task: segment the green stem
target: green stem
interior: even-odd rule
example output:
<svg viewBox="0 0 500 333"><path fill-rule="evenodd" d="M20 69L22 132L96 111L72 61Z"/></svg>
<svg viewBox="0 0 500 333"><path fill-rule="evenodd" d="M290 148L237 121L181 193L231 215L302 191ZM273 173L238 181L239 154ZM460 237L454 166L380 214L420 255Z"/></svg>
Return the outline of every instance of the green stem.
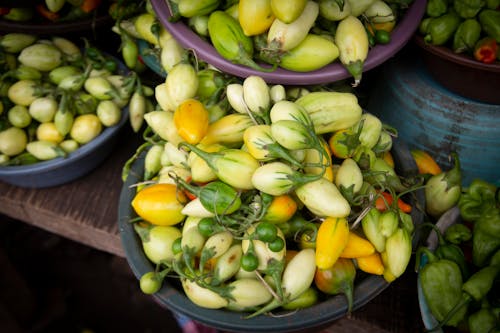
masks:
<svg viewBox="0 0 500 333"><path fill-rule="evenodd" d="M209 153L202 150L191 144L185 142L181 142L180 144L179 142L178 148L187 148L195 153L201 158L205 161L212 170L217 171L216 161L223 156L223 154L216 152L211 152Z"/></svg>
<svg viewBox="0 0 500 333"><path fill-rule="evenodd" d="M265 68L257 64L248 53L240 43L239 48L239 52L238 56L234 59L233 58L232 62L243 65L247 66L255 70L263 72L272 72L276 70L278 66L277 64L273 64L271 68Z"/></svg>

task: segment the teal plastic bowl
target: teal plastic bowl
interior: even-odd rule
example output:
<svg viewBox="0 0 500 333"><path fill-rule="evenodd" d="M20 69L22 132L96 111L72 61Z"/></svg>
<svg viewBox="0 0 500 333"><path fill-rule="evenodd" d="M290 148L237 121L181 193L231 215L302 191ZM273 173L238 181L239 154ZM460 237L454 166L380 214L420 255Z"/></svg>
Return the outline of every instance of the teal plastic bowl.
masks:
<svg viewBox="0 0 500 333"><path fill-rule="evenodd" d="M167 73L161 64L158 58L150 52L151 48L150 44L144 40L138 39L137 42L139 49L140 56L145 65L154 72L161 77L166 77Z"/></svg>
<svg viewBox="0 0 500 333"><path fill-rule="evenodd" d="M153 296L156 301L170 311L184 315L207 326L230 332L286 332L317 328L328 324L346 315L347 311L347 302L343 295L330 296L314 306L294 312L283 312L273 316L262 315L249 319L244 319L244 314L222 309L215 310L199 307L189 300L176 279L166 279L163 284L161 289ZM118 208L118 222L121 241L129 264L138 281L143 274L155 269L154 265L148 260L143 251L141 242L132 225L129 221L137 216L131 206L131 202L136 192L136 188L131 186L142 180L144 169L144 153L132 166L128 177L122 188ZM390 285L382 277L359 273L357 277L355 283L353 312L359 309L386 289ZM409 175L418 173L416 165L407 147L400 140L395 140L392 151L399 175ZM416 224L422 224L423 216L418 209L412 209L412 216ZM423 192L419 190L415 193L420 206L424 201ZM140 288L138 282L136 288Z"/></svg>

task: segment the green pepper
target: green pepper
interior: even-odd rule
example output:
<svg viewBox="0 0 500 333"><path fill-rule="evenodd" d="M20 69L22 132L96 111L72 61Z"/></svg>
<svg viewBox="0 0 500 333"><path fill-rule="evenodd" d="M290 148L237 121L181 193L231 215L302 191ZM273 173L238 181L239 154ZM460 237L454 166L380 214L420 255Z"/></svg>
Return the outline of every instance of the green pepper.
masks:
<svg viewBox="0 0 500 333"><path fill-rule="evenodd" d="M469 303L474 302L481 302L488 294L488 293L492 288L497 275L500 271L500 265L496 265L494 266L487 266L474 273L468 280L463 283L462 288L462 295L458 302L455 305L440 322L435 328L431 329L431 332L444 325L449 325L451 320L455 319L456 314L461 313L468 308Z"/></svg>
<svg viewBox="0 0 500 333"><path fill-rule="evenodd" d="M497 207L491 207L485 210L475 223L472 240L473 247L472 252L473 263L478 267L482 267L487 264L490 256L494 254L494 252L500 248L500 209Z"/></svg>
<svg viewBox="0 0 500 333"><path fill-rule="evenodd" d="M460 269L462 276L465 278L469 276L469 269L463 252L460 247L455 244L451 244L444 241L444 239L440 236L440 242L439 246L435 249L435 254L442 259L447 259L453 261L457 263Z"/></svg>
<svg viewBox="0 0 500 333"><path fill-rule="evenodd" d="M455 163L454 167L449 170L440 173L429 178L427 182L424 190L426 202L426 212L434 217L438 217L451 208L456 205L459 200L461 193L462 174L461 174L459 157L457 153L452 153Z"/></svg>
<svg viewBox="0 0 500 333"><path fill-rule="evenodd" d="M426 8L426 12L427 16L432 17L438 17L444 14L448 11L448 1L446 0L429 0L427 3Z"/></svg>
<svg viewBox="0 0 500 333"><path fill-rule="evenodd" d="M419 276L419 281L426 301L432 314L440 323L447 319L446 325L452 326L456 326L465 318L467 307L462 307L456 311L450 318L447 318L455 306L462 298L462 291L463 281L459 266L455 262L445 259L440 259L429 250L422 247L417 252L417 261L425 254L429 262L424 267L420 269Z"/></svg>
<svg viewBox="0 0 500 333"><path fill-rule="evenodd" d="M476 16L479 12L485 5L485 0L454 0L453 3L453 7L460 17L467 19L468 18L472 18Z"/></svg>
<svg viewBox="0 0 500 333"><path fill-rule="evenodd" d="M487 295L489 291L492 287L496 277L500 271L500 265L494 265L492 266L487 266L474 273L468 280L463 283L462 289L466 294L465 298L471 298L475 301L479 302Z"/></svg>
<svg viewBox="0 0 500 333"><path fill-rule="evenodd" d="M481 179L473 179L469 187L464 190L459 200L458 205L461 217L467 221L473 222L478 219L485 208L487 206L493 205L495 201L496 186L488 182Z"/></svg>
<svg viewBox="0 0 500 333"><path fill-rule="evenodd" d="M428 31L429 23L435 18L430 17L426 17L420 22L419 26L419 30L420 34L425 35L426 35Z"/></svg>
<svg viewBox="0 0 500 333"><path fill-rule="evenodd" d="M500 265L500 247L492 256L490 260L490 265Z"/></svg>
<svg viewBox="0 0 500 333"><path fill-rule="evenodd" d="M421 226L430 226L437 235L438 243L437 247L434 251L434 255L435 255L440 259L445 259L450 260L456 263L459 267L463 278L469 277L469 268L464 254L461 248L456 244L451 243L447 242L443 235L439 229L435 224L429 223L425 223Z"/></svg>
<svg viewBox="0 0 500 333"><path fill-rule="evenodd" d="M486 8L491 9L497 10L500 5L500 0L486 0Z"/></svg>
<svg viewBox="0 0 500 333"><path fill-rule="evenodd" d="M500 44L500 11L491 9L485 9L479 13L478 18L479 16L479 21L484 32L489 36L495 39Z"/></svg>
<svg viewBox="0 0 500 333"><path fill-rule="evenodd" d="M483 307L475 312L469 315L468 320L468 325L470 333L474 333L491 332L500 322L499 320L491 308L487 307Z"/></svg>
<svg viewBox="0 0 500 333"><path fill-rule="evenodd" d="M457 223L447 228L444 236L446 240L447 241L453 244L457 244L457 245L463 242L465 242L471 239L472 237L472 233L470 229L465 225L461 223Z"/></svg>
<svg viewBox="0 0 500 333"><path fill-rule="evenodd" d="M434 18L428 23L427 32L424 37L424 41L433 45L442 45L446 43L453 35L458 27L460 23L460 18L456 12L452 11L445 14L439 17Z"/></svg>
<svg viewBox="0 0 500 333"><path fill-rule="evenodd" d="M479 22L474 18L470 18L462 22L458 27L454 35L453 44L453 48L454 52L458 53L465 52L471 53L472 52L477 41L479 40L481 32L481 26Z"/></svg>

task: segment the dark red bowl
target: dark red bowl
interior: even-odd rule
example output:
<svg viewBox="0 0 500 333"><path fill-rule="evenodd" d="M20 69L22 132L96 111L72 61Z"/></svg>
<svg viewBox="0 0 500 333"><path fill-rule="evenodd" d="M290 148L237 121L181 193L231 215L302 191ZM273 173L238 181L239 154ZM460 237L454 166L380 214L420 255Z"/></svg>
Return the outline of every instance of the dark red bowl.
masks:
<svg viewBox="0 0 500 333"><path fill-rule="evenodd" d="M171 13L165 0L150 0L157 16L166 29L174 36L183 47L194 50L198 58L214 66L220 70L233 75L245 78L251 75L261 76L266 82L290 85L308 85L334 82L351 77L345 68L337 61L318 70L304 73L291 71L279 68L275 71L269 73L254 70L248 67L235 64L221 57L210 43L202 39L183 22L170 22ZM365 72L379 65L397 53L410 39L418 27L425 11L427 0L415 0L398 23L392 33L391 42L385 45L377 45L370 50L364 65Z"/></svg>
<svg viewBox="0 0 500 333"><path fill-rule="evenodd" d="M443 86L447 89L463 97L477 100L483 102L493 104L500 104L500 96L499 92L500 82L500 62L489 64L482 63L467 55L454 53L451 49L445 46L436 46L425 43L423 36L415 35L414 39L416 43L422 51L424 63L431 76Z"/></svg>

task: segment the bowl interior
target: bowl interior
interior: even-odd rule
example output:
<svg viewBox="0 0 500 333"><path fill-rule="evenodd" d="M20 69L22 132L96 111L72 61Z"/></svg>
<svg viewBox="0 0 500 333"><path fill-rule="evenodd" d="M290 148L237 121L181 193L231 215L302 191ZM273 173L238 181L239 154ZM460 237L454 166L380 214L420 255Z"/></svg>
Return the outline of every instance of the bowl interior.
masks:
<svg viewBox="0 0 500 333"><path fill-rule="evenodd" d="M180 21L175 23L169 21L171 13L165 0L151 0L152 6L157 16L166 29L173 35L184 48L191 49L196 52L197 57L224 72L237 76L245 78L251 75L261 76L266 82L271 83L293 85L303 85L329 83L352 77L345 68L337 61L318 70L305 73L300 73L279 68L271 73L257 71L247 67L235 64L221 57L212 45L202 39L184 23ZM390 44L384 45L377 45L370 50L364 65L364 72L372 69L397 53L407 42L416 30L425 11L426 0L414 0L393 31Z"/></svg>
<svg viewBox="0 0 500 333"><path fill-rule="evenodd" d="M180 313L209 326L224 330L236 332L271 332L284 332L315 327L326 324L346 315L347 311L347 303L343 295L330 296L323 301L309 308L303 309L295 313L279 313L279 316L267 316L263 315L249 319L244 319L241 313L224 310L214 310L198 307L186 297L176 280L171 279L164 282L161 290L154 295L160 304L172 311ZM142 179L144 159L144 155L132 165L130 174L122 188L119 204L118 221L121 239L128 263L138 279L145 273L155 269L143 252L141 242L129 221L137 216L131 207L130 203L135 194L135 187L130 187ZM362 272L357 273L354 294L354 310L358 309L386 289L389 285L382 277L373 275L363 275ZM392 150L396 163L400 163L402 168L410 173L416 171L416 166L409 152L402 142L396 140ZM415 220L417 224L422 222L424 216L416 216ZM422 191L418 194L423 196Z"/></svg>

